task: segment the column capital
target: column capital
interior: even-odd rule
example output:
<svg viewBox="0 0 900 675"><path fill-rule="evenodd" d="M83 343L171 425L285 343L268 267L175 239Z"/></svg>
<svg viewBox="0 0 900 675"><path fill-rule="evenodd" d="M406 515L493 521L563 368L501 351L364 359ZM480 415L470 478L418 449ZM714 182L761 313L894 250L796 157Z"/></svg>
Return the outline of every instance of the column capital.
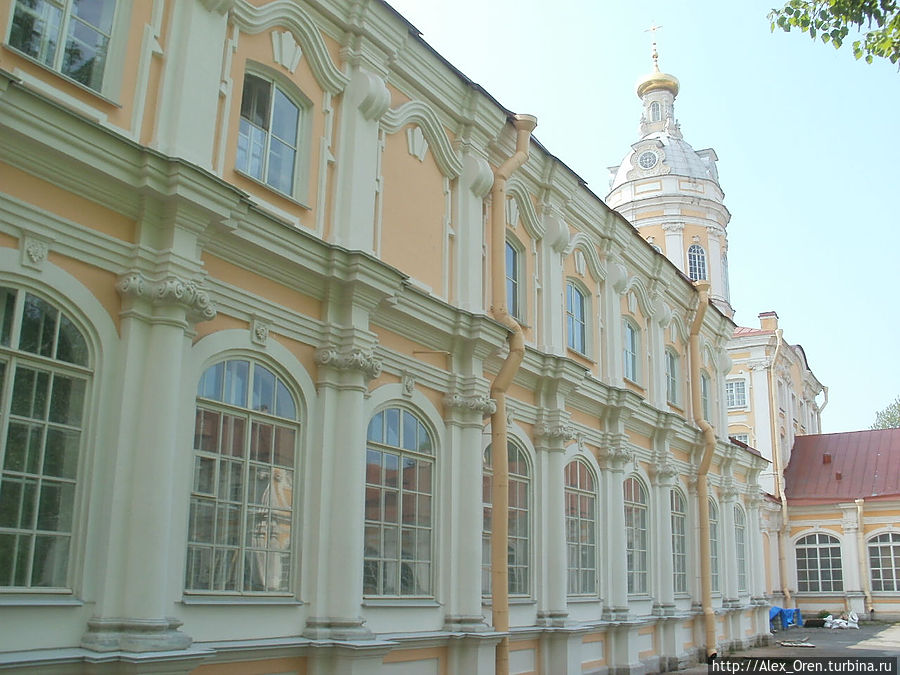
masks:
<svg viewBox="0 0 900 675"><path fill-rule="evenodd" d="M333 344L328 344L316 349L314 356L314 360L317 365L335 369L341 371L359 371L368 379L376 378L382 372L382 361L374 355L374 348L366 348L355 346L340 346Z"/></svg>
<svg viewBox="0 0 900 675"><path fill-rule="evenodd" d="M130 271L119 277L115 287L117 291L123 298L135 301L142 300L149 303L152 307L173 306L185 309L187 319L192 322L209 321L216 317L217 311L208 294L201 286L199 281L183 278L173 274L169 274L158 278L152 278L139 271Z"/></svg>
<svg viewBox="0 0 900 675"><path fill-rule="evenodd" d="M566 442L577 437L575 428L570 421L570 416L567 412L557 409L542 409L534 429L536 445L539 450L560 452L564 450Z"/></svg>

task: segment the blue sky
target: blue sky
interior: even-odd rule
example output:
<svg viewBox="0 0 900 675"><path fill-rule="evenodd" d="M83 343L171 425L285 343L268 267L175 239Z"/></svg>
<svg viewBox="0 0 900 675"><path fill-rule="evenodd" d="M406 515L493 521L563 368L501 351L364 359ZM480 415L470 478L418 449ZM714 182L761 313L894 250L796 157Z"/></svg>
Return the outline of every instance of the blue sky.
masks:
<svg viewBox="0 0 900 675"><path fill-rule="evenodd" d="M720 180L732 218L728 230L731 291L738 325L757 326L759 312L776 310L786 341L803 346L815 374L829 389L829 403L823 415L824 433L868 428L877 412L900 395L900 267L896 239L900 221L900 72L886 60L869 65L853 58L849 43L839 50L798 33L771 33L766 15L777 1L708 2L564 0L458 0L442 4L427 0L388 0L436 50L509 109L538 116L537 138L604 198L608 189L608 167L618 164L636 138L640 109L634 86L637 79L651 69L649 25L663 26L656 34L662 70L678 77L682 86L674 108L686 140L696 149L711 147L717 151Z"/></svg>

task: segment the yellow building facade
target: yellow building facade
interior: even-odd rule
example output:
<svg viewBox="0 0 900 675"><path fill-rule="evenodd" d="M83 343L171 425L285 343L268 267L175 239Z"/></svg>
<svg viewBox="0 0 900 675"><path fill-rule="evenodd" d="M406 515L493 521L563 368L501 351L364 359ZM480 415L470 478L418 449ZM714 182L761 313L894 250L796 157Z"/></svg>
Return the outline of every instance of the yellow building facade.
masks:
<svg viewBox="0 0 900 675"><path fill-rule="evenodd" d="M0 6L0 357L0 667L20 672L308 673L312 674L589 673L668 671L724 648L750 645L768 636L760 531L759 477L768 463L730 440L723 397L733 325L720 288L694 284L549 152L529 141L531 121L508 111L429 48L411 25L384 3L205 0L14 2ZM503 429L509 474L493 462L490 436ZM491 579L506 579L506 592L491 588Z"/></svg>

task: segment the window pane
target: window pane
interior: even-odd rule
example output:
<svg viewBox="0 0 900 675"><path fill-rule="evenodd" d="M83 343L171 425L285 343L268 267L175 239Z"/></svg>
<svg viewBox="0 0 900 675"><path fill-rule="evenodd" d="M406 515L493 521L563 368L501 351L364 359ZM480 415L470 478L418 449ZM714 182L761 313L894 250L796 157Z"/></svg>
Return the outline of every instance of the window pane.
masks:
<svg viewBox="0 0 900 675"><path fill-rule="evenodd" d="M245 74L241 104L241 116L251 122L254 126L268 130L269 126L269 113L272 84L252 74Z"/></svg>
<svg viewBox="0 0 900 675"><path fill-rule="evenodd" d="M258 365L254 366L252 409L263 412L272 412L274 409L275 387L275 375L267 369Z"/></svg>
<svg viewBox="0 0 900 675"><path fill-rule="evenodd" d="M20 0L16 5L9 41L11 45L49 66L53 66L60 27L62 11L45 0L31 0L27 2Z"/></svg>
<svg viewBox="0 0 900 675"><path fill-rule="evenodd" d="M276 407L275 414L280 417L288 419L296 419L297 415L296 405L293 396L283 382L279 378L276 388Z"/></svg>
<svg viewBox="0 0 900 675"><path fill-rule="evenodd" d="M243 407L247 406L248 390L249 361L235 360L233 361L227 361L225 365L224 394L223 400L227 403Z"/></svg>
<svg viewBox="0 0 900 675"><path fill-rule="evenodd" d="M68 317L61 314L56 356L58 360L64 361L78 365L88 366L88 359L87 344L82 334L74 325Z"/></svg>
<svg viewBox="0 0 900 675"><path fill-rule="evenodd" d="M23 310L19 348L25 351L48 357L52 356L58 312L53 306L41 299L27 293Z"/></svg>
<svg viewBox="0 0 900 675"><path fill-rule="evenodd" d="M85 380L66 377L58 374L53 377L53 384L49 415L49 421L76 426L80 425L85 393Z"/></svg>
<svg viewBox="0 0 900 675"><path fill-rule="evenodd" d="M10 288L0 287L0 346L10 346L12 328L14 316L16 296L17 294L15 290Z"/></svg>
<svg viewBox="0 0 900 675"><path fill-rule="evenodd" d="M11 408L12 414L39 420L45 419L48 400L50 377L49 373L42 371L36 371L23 367L19 367L16 372L13 388L13 398Z"/></svg>
<svg viewBox="0 0 900 675"><path fill-rule="evenodd" d="M272 125L272 133L279 139L292 148L296 148L299 120L299 109L281 90L276 87Z"/></svg>
<svg viewBox="0 0 900 675"><path fill-rule="evenodd" d="M64 74L93 89L99 90L102 83L102 76L106 58L109 38L94 28L74 18L69 23L68 35L61 69Z"/></svg>
<svg viewBox="0 0 900 675"><path fill-rule="evenodd" d="M47 432L47 436L43 467L43 474L62 478L75 479L77 469L80 433L75 431L50 428Z"/></svg>

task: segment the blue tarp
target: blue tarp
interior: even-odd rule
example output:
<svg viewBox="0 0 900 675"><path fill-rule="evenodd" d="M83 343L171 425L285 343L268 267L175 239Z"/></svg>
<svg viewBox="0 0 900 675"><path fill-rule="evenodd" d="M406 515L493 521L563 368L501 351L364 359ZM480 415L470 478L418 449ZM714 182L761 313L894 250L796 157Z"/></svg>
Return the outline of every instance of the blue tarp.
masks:
<svg viewBox="0 0 900 675"><path fill-rule="evenodd" d="M803 621L800 609L788 609L774 606L769 609L770 627L774 631L774 618L779 617L783 629L794 627L801 626Z"/></svg>

